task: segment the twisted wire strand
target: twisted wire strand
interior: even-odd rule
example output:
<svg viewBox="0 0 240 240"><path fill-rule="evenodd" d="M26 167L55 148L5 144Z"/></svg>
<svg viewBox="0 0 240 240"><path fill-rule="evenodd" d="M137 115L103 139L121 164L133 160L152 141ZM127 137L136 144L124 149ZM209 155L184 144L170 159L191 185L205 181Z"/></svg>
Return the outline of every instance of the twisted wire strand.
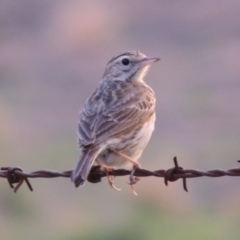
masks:
<svg viewBox="0 0 240 240"><path fill-rule="evenodd" d="M172 168L153 171L148 170L144 169L136 169L133 174L132 171L127 170L123 169L117 169L112 171L108 173L106 172L98 166L94 166L92 167L88 177L88 181L92 183L96 183L101 182L101 178L105 177L109 175L116 176L124 176L132 174L137 177L149 177L151 176L164 178L165 185L167 186L169 181L170 182L176 181L182 178L183 184L183 189L188 192L187 185L187 179L191 178L206 177L211 177L236 176L240 177L240 168L236 168L227 170L216 169L205 171L198 170L194 169L184 169L178 165L177 157L174 157L174 167ZM2 167L0 173L0 178L6 178L11 188L16 192L21 186L25 181L30 191L34 191L29 181L29 178L52 178L61 177L70 178L71 176L72 170L60 172L49 170L42 170L36 171L29 173L25 173L21 168L15 167Z"/></svg>

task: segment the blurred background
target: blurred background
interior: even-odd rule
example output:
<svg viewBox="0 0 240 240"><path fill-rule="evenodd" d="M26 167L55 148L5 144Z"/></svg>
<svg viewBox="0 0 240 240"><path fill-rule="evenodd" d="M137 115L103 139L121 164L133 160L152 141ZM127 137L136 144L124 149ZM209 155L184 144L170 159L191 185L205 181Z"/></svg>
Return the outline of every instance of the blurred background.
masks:
<svg viewBox="0 0 240 240"><path fill-rule="evenodd" d="M43 169L61 171L73 168L79 156L76 132L79 112L89 94L94 90L102 76L107 62L115 55L127 50L139 50L149 56L160 57L161 61L153 65L145 81L155 90L157 98L157 114L156 129L151 140L140 161L143 168L154 170L173 167L173 156L178 156L179 164L186 168L193 168L205 170L217 168L228 169L238 167L237 161L240 156L240 1L235 0L191 1L184 0L112 1L108 0L96 1L66 1L0 0L0 167L9 166L20 166L27 172ZM99 184L87 183L83 189L76 189L69 179L32 179L34 190L32 194L24 185L16 195L9 187L5 179L0 179L0 227L1 239L51 239L55 240L96 239L209 239L213 240L240 239L240 213L239 209L240 193L239 179L234 177L192 179L188 181L189 193L184 192L180 181L164 186L163 179L151 178L141 179L135 188L139 197L134 196L126 183L128 177L116 178L116 186L123 190L119 192L112 190L105 179Z"/></svg>

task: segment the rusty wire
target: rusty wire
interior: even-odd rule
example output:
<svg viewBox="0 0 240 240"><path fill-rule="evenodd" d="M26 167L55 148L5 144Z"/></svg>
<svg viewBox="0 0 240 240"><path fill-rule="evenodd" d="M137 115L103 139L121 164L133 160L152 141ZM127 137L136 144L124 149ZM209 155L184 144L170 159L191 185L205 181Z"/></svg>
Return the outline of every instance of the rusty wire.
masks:
<svg viewBox="0 0 240 240"><path fill-rule="evenodd" d="M214 170L203 171L192 169L184 169L178 165L177 157L174 157L174 167L166 170L161 170L151 171L143 169L136 169L133 175L137 177L147 177L151 176L164 178L164 182L167 187L169 181L170 182L176 181L181 178L183 182L183 189L188 192L186 180L189 178L206 177L240 176L240 168L236 168L227 170L214 169ZM50 178L63 177L70 178L72 170L61 172L46 170L42 170L36 171L29 173L24 173L21 168L15 167L2 167L0 173L0 177L7 179L10 186L16 192L21 186L25 181L30 191L34 191L29 181L29 178ZM131 171L123 169L117 169L107 173L102 169L98 166L93 166L90 172L88 177L88 181L92 183L96 183L101 182L101 178L109 175L118 176L123 176L130 175Z"/></svg>

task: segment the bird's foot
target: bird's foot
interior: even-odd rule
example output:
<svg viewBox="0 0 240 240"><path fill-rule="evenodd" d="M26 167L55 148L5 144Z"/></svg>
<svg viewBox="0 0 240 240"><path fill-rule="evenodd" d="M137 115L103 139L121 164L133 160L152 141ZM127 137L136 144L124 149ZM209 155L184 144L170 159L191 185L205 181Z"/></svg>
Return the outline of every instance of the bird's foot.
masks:
<svg viewBox="0 0 240 240"><path fill-rule="evenodd" d="M115 176L109 174L110 172L114 170L114 168L108 167L104 166L106 167L103 167L103 168L107 175L109 185L114 189L118 191L122 190L121 189L116 187L114 184L114 182Z"/></svg>
<svg viewBox="0 0 240 240"><path fill-rule="evenodd" d="M128 183L131 187L133 194L137 196L138 195L134 189L133 185L137 183L140 179L139 177L134 176L135 170L140 168L141 167L133 166L133 168L130 174L129 179L129 183Z"/></svg>
<svg viewBox="0 0 240 240"><path fill-rule="evenodd" d="M115 176L109 175L108 176L108 181L110 186L114 189L118 191L121 191L121 189L116 187L114 184L114 180Z"/></svg>

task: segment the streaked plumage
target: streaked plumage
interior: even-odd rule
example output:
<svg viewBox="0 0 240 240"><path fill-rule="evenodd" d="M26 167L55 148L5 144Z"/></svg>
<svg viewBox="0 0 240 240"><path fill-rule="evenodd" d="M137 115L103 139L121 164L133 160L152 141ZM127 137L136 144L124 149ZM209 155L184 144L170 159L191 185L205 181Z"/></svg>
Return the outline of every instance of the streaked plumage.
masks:
<svg viewBox="0 0 240 240"><path fill-rule="evenodd" d="M79 144L82 154L72 174L72 180L76 186L83 185L87 178L92 164L96 161L102 165L115 168L122 166L129 161L115 152L119 152L127 156L135 161L137 161L148 142L154 129L155 115L155 95L153 90L142 80L150 64L160 59L154 58L148 58L143 54L139 52L126 52L115 57L110 60L107 66L102 79L98 87L87 100L80 114L80 119L78 129Z"/></svg>

